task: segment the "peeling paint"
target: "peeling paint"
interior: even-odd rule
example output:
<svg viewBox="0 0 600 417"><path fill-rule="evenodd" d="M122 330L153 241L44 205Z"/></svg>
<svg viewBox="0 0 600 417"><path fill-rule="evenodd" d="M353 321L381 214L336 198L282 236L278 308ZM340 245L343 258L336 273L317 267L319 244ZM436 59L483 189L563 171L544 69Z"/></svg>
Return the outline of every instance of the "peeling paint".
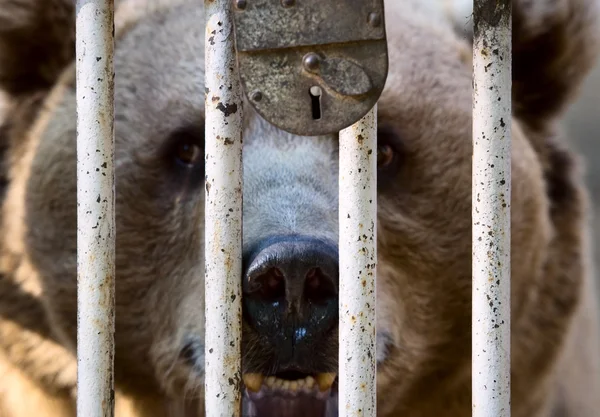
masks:
<svg viewBox="0 0 600 417"><path fill-rule="evenodd" d="M114 41L113 27L114 7L113 2L108 0L81 0L77 2L76 26L77 136L77 219L78 317L77 339L78 381L77 416L105 417L114 415L114 351L115 279L114 146L114 76L113 63Z"/></svg>
<svg viewBox="0 0 600 417"><path fill-rule="evenodd" d="M206 160L212 162L206 164L205 203L205 261L206 265L205 294L205 314L206 318L205 337L205 407L207 415L239 417L241 412L241 345L242 201L242 95L237 73L233 44L230 0L205 0L206 14L205 77L206 91L205 102ZM208 91L218 92L218 95L209 96Z"/></svg>
<svg viewBox="0 0 600 417"><path fill-rule="evenodd" d="M376 105L364 118L340 133L339 170L339 192L346 197L340 200L339 215L340 228L339 245L340 272L339 381L339 405L340 417L360 416L376 417L376 277L373 271L377 263L376 244L377 238L375 229L377 210L376 180L377 160L369 156L377 149Z"/></svg>
<svg viewBox="0 0 600 417"><path fill-rule="evenodd" d="M237 112L238 108L237 104L227 104L225 105L221 102L219 102L217 106L218 111L219 110L227 117Z"/></svg>
<svg viewBox="0 0 600 417"><path fill-rule="evenodd" d="M472 405L473 417L510 417L510 207L511 185L511 67L512 62L511 39L511 2L507 0L482 0L474 3L473 87L473 180L472 214L473 228L472 347Z"/></svg>

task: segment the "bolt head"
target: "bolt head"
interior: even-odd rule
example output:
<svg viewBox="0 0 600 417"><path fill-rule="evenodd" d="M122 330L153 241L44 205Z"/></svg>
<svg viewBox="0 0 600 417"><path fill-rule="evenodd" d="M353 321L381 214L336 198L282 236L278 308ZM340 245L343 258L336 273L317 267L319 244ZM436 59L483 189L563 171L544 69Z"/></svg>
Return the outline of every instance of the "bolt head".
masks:
<svg viewBox="0 0 600 417"><path fill-rule="evenodd" d="M252 94L251 99L256 102L260 102L262 100L263 96L261 92L259 91L257 91Z"/></svg>
<svg viewBox="0 0 600 417"><path fill-rule="evenodd" d="M237 9L242 10L246 8L247 4L247 0L235 0L235 5Z"/></svg>
<svg viewBox="0 0 600 417"><path fill-rule="evenodd" d="M319 56L315 53L309 53L304 56L303 60L303 64L306 70L312 72L318 70L320 62L320 60Z"/></svg>
<svg viewBox="0 0 600 417"><path fill-rule="evenodd" d="M291 7L295 5L295 0L281 0L281 3L283 7Z"/></svg>
<svg viewBox="0 0 600 417"><path fill-rule="evenodd" d="M381 26L382 22L382 19L380 13L376 12L371 12L368 17L368 21L369 25L373 27L377 27Z"/></svg>

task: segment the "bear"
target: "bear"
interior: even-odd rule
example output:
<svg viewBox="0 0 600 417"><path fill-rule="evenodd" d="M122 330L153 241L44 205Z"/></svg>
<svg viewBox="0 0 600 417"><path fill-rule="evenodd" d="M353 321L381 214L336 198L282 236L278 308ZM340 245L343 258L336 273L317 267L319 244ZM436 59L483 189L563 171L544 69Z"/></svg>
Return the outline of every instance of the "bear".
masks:
<svg viewBox="0 0 600 417"><path fill-rule="evenodd" d="M385 0L390 72L378 104L377 190L378 194L377 339L377 415L383 417L465 417L471 414L471 303L472 39L433 2ZM201 0L121 0L116 2L115 103L116 250L115 411L116 417L203 416L204 306L204 9ZM599 5L595 0L514 0L513 5L513 84L511 234L511 414L516 417L593 417L600 408L600 356L598 308L590 259L589 204L580 155L570 149L561 118L599 54ZM75 417L77 389L77 288L75 6L72 0L0 0L0 86L8 101L0 133L1 224L0 269L0 417ZM285 132L262 120L247 102L244 108L243 183L243 416L337 416L337 350L338 134L307 138ZM247 285L252 278L274 283L258 295ZM263 275L251 276L252 265L267 266ZM302 338L285 336L302 329Z"/></svg>

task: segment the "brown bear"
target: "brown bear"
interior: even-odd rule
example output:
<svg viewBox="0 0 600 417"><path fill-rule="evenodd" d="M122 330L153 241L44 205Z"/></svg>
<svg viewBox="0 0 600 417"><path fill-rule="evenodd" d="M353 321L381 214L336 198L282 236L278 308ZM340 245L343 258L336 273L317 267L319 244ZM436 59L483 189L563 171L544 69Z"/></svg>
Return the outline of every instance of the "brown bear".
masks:
<svg viewBox="0 0 600 417"><path fill-rule="evenodd" d="M435 14L419 0L385 1L390 64L388 80L379 102L378 131L377 416L466 417L471 413L471 263L472 47L456 24ZM204 204L204 12L201 0L123 0L117 2L115 70L116 199L116 331L115 376L117 417L203 416L204 314L203 208ZM588 202L577 155L566 148L560 119L598 54L598 4L595 0L515 0L513 4L512 319L512 416L517 417L594 417L600 413L600 377L597 308L589 259ZM75 9L73 0L0 0L0 86L10 99L0 133L2 201L0 271L0 417L74 417L76 390L76 114L74 65ZM243 403L245 417L337 416L337 412L338 228L338 135L299 137L274 128L246 105L244 133L244 275L242 364L246 382ZM248 290L249 268L260 264L272 284L259 293Z"/></svg>

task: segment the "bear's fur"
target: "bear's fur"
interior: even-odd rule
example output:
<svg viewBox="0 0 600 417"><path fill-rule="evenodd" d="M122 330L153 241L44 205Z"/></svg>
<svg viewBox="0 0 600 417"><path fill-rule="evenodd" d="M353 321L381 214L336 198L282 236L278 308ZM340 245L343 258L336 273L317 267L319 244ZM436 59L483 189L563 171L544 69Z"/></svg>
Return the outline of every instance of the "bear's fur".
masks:
<svg viewBox="0 0 600 417"><path fill-rule="evenodd" d="M470 42L457 35L454 24L433 18L420 1L386 1L391 72L379 104L379 145L384 157L378 173L378 416L465 417L471 414L471 143L472 75ZM203 238L204 176L201 156L191 167L175 163L180 144L202 151L204 98L204 14L201 0L124 0L117 2L117 40L115 64L117 232L116 291L116 417L189 416L202 415L204 291ZM600 375L597 308L589 259L587 198L577 156L566 148L560 118L598 54L598 2L591 0L514 0L512 251L512 416L517 417L595 417L600 411ZM76 385L76 123L74 63L74 2L67 0L0 0L0 86L9 96L9 107L0 132L2 212L0 267L0 417L45 417L74 416ZM276 234L298 234L337 241L338 172L336 135L305 139L278 130L261 119L246 104L244 139L244 249ZM267 372L276 356L244 322L243 372ZM316 349L312 372L336 371L338 342L334 332Z"/></svg>

